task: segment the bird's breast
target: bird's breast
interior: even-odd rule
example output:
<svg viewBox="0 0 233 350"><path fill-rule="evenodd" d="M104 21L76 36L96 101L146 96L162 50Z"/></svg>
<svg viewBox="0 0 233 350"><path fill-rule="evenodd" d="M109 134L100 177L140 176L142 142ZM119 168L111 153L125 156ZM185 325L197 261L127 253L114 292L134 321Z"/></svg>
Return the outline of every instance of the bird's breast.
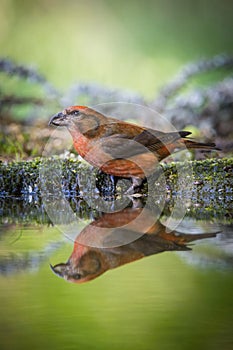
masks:
<svg viewBox="0 0 233 350"><path fill-rule="evenodd" d="M90 150L90 144L88 139L81 134L73 136L72 134L73 138L73 141L74 147L77 152L81 157L85 158L85 156Z"/></svg>

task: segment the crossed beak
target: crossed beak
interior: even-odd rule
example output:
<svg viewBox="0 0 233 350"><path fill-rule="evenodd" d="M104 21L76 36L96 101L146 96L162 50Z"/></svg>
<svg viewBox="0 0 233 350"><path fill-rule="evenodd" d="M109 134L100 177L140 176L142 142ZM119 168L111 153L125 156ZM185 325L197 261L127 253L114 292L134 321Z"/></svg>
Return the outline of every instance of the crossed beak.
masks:
<svg viewBox="0 0 233 350"><path fill-rule="evenodd" d="M53 267L50 263L50 266L51 270L58 276L64 278L65 278L68 268L67 269L67 264L63 263L59 263L61 264L58 264L54 266Z"/></svg>
<svg viewBox="0 0 233 350"><path fill-rule="evenodd" d="M60 113L55 114L50 120L48 125L51 126L49 125L62 126L67 126L67 115L62 112L58 112Z"/></svg>

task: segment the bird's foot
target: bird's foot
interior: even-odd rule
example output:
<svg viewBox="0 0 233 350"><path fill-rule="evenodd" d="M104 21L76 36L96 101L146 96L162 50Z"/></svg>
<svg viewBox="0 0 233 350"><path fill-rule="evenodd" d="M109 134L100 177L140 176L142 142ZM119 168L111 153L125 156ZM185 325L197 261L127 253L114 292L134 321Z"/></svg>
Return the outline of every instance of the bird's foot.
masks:
<svg viewBox="0 0 233 350"><path fill-rule="evenodd" d="M133 199L136 198L140 198L144 196L145 195L141 193L137 193L129 194L125 193L127 196Z"/></svg>
<svg viewBox="0 0 233 350"><path fill-rule="evenodd" d="M141 187L143 180L140 178L133 177L132 180L132 184L127 190L124 194L134 197L140 197L144 195L141 192Z"/></svg>

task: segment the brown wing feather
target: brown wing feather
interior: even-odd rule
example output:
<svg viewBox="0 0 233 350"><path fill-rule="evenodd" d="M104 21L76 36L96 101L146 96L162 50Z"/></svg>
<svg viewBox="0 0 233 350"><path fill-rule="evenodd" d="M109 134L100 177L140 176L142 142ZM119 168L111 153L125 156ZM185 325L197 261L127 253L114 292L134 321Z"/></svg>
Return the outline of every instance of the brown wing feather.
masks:
<svg viewBox="0 0 233 350"><path fill-rule="evenodd" d="M186 131L166 133L158 131L151 129L141 129L139 133L136 136L128 134L126 129L125 133L119 134L110 135L106 137L102 140L102 146L104 151L109 154L115 159L120 158L129 158L139 154L147 153L147 150L153 153L160 155L162 149L166 149L166 145L174 144L174 149L176 146L175 142L192 133ZM166 153L171 154L168 150Z"/></svg>

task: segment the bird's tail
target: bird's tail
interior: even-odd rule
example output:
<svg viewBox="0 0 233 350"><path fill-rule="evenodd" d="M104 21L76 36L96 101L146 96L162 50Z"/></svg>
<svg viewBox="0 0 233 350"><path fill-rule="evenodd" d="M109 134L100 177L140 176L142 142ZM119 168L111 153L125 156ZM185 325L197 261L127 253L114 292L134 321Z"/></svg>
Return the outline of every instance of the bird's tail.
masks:
<svg viewBox="0 0 233 350"><path fill-rule="evenodd" d="M220 149L216 147L216 144L214 143L203 143L190 140L186 139L183 139L183 142L185 146L189 149L194 149L211 150L216 150L220 151Z"/></svg>

